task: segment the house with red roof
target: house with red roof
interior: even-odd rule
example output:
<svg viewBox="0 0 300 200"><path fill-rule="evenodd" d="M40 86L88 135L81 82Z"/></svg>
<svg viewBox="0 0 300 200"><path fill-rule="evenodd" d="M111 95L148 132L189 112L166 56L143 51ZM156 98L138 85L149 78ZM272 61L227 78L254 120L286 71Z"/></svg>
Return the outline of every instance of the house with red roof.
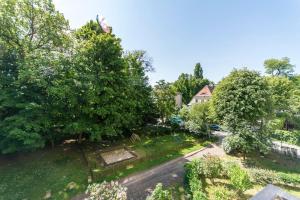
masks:
<svg viewBox="0 0 300 200"><path fill-rule="evenodd" d="M196 103L202 103L207 101L211 98L214 87L214 86L211 85L207 85L203 87L192 99L189 103L188 106L190 106Z"/></svg>

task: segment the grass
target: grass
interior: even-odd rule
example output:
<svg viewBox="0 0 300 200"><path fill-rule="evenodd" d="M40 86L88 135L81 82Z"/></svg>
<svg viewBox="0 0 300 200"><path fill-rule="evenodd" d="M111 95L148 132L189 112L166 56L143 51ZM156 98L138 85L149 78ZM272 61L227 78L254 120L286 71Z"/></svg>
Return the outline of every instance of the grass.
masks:
<svg viewBox="0 0 300 200"><path fill-rule="evenodd" d="M162 163L198 149L202 148L203 141L182 133L152 137L142 137L141 140L132 144L128 140L124 140L112 146L125 145L136 152L139 156L138 160L129 161L110 167L104 167L100 165L96 145L89 144L84 147L89 163L88 167L78 147L70 144L57 147L54 149L46 149L30 153L26 153L18 155L0 157L0 200L8 200L25 199L29 200L42 199L47 195L51 194L49 199L69 199L79 193L83 193L88 184L89 168L91 166L96 181L108 180L121 178L133 173L148 169Z"/></svg>
<svg viewBox="0 0 300 200"><path fill-rule="evenodd" d="M246 167L253 167L272 170L276 172L283 173L298 177L299 177L300 180L300 160L296 159L295 159L274 153L271 153L265 156L255 156L253 155L248 158L246 162ZM284 189L288 192L296 196L300 197L300 186L279 185L279 187L283 188ZM256 185L253 190L252 194L254 194L263 188L265 186L257 185Z"/></svg>
<svg viewBox="0 0 300 200"><path fill-rule="evenodd" d="M92 169L94 177L94 180L99 182L105 180L110 180L117 179L128 176L130 174L142 171L163 163L170 160L177 158L191 152L203 148L203 141L195 138L189 135L182 133L178 133L174 134L154 137L142 137L140 141L133 144L126 141L119 145L128 147L132 150L138 155L138 159L132 161L128 161L117 164L110 167L104 167L99 163L99 159L97 159L98 154L95 154L96 150L90 150L90 153L87 153L89 162L92 163Z"/></svg>
<svg viewBox="0 0 300 200"><path fill-rule="evenodd" d="M17 157L11 158L1 159L0 174L0 200L33 199L43 199L48 191L51 195L51 199L67 199L76 194L85 190L87 183L87 173L84 162L82 161L80 152L75 149L70 149L66 148L57 148L53 150L45 150L33 153L28 153Z"/></svg>
<svg viewBox="0 0 300 200"><path fill-rule="evenodd" d="M284 173L300 177L300 160L293 159L272 153L268 154L270 155L265 156L253 155L247 158L247 162L245 162L239 157L227 156L223 159L233 160L242 163L245 168L252 167L267 169L272 170L279 173ZM228 179L214 179L214 185L209 179L205 179L204 189L209 199L213 200L213 192L214 192L213 188L217 185L221 185L232 190L232 186L230 184ZM176 185L167 188L172 194L174 200L180 200L187 199L188 194L184 189L183 185ZM250 198L265 187L266 185L255 184L252 188L246 191L241 195L236 195L236 199L241 200L246 200ZM300 197L300 186L284 185L277 185L286 191L291 194L297 197Z"/></svg>

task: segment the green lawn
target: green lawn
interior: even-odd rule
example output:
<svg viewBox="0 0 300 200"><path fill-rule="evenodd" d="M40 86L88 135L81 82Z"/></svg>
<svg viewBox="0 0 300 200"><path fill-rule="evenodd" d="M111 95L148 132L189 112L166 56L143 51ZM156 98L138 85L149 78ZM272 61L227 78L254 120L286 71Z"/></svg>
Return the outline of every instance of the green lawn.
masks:
<svg viewBox="0 0 300 200"><path fill-rule="evenodd" d="M43 150L38 152L25 154L13 158L5 159L1 159L0 174L0 200L14 200L29 199L27 200L42 199L47 193L51 192L51 199L67 199L76 194L85 190L87 183L87 178L88 176L85 164L81 158L80 152L75 149L66 147L60 147L53 150Z"/></svg>
<svg viewBox="0 0 300 200"><path fill-rule="evenodd" d="M158 165L167 161L184 155L190 152L194 151L203 147L203 141L195 138L189 135L182 133L176 133L176 134L153 137L142 137L140 141L133 144L126 141L118 146L127 146L137 154L140 156L137 160L124 162L119 164L107 167L101 166L99 162L98 155L94 149L90 149L88 154L87 152L89 162L92 163L92 169L95 181L99 181L116 179L124 177L130 174L148 169L154 166Z"/></svg>
<svg viewBox="0 0 300 200"><path fill-rule="evenodd" d="M226 156L224 159L232 160L243 163L245 168L254 167L272 170L279 173L284 173L300 177L300 161L295 159L287 158L283 156L272 153L268 154L270 155L265 156L253 155L249 157L247 162L244 162L240 157ZM207 193L208 199L213 200L213 192L212 187L217 184L230 188L229 181L226 179L215 179L214 184L208 179L206 179L205 192ZM187 193L183 185L176 185L166 188L171 192L174 200L180 200L187 199ZM252 197L258 192L266 186L264 185L260 185L256 184L249 190L245 191L243 195L237 197L238 200L246 200ZM296 186L290 185L277 185L280 187L290 193L300 198L300 185Z"/></svg>
<svg viewBox="0 0 300 200"><path fill-rule="evenodd" d="M47 193L51 194L51 199L69 199L73 196L84 191L88 183L89 169L80 152L77 145L66 145L52 149L46 149L31 153L27 153L6 157L0 156L0 200L5 200L28 199L28 200L43 199ZM140 141L133 144L126 140L114 145L126 145L136 152L141 157L134 161L128 161L123 164L116 165L112 167L100 167L98 156L95 145L89 144L84 149L88 159L89 165L92 169L95 181L109 180L123 177L136 172L141 171L162 163L203 147L203 142L183 133L178 134L150 137L142 137Z"/></svg>

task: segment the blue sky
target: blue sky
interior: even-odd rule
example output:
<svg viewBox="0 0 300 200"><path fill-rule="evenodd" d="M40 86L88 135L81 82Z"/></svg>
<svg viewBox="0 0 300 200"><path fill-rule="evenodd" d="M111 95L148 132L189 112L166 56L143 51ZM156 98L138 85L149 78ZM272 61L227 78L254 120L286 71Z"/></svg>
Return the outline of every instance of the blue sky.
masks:
<svg viewBox="0 0 300 200"><path fill-rule="evenodd" d="M287 56L291 59L291 63L296 65L295 71L300 74L300 0L253 0L249 1L237 0L208 0L204 1L196 0L54 0L57 9L64 14L69 21L72 28L78 28L91 19L95 19L96 14L102 14L113 28L113 32L122 39L122 44L125 50L146 50L149 56L153 58L153 64L156 71L148 75L152 84L161 79L172 81L176 80L180 73L192 73L196 62L200 62L203 68L205 77L217 82L230 73L233 68L247 67L264 73L263 61L268 58L279 58Z"/></svg>

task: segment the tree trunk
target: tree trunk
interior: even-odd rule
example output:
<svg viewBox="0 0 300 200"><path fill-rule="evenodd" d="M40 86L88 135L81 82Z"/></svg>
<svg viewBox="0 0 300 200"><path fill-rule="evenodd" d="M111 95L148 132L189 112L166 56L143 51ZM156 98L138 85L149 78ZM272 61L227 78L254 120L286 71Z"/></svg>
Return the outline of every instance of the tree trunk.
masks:
<svg viewBox="0 0 300 200"><path fill-rule="evenodd" d="M51 146L53 150L55 145L54 143L54 139L51 139L50 143L51 141Z"/></svg>
<svg viewBox="0 0 300 200"><path fill-rule="evenodd" d="M81 144L82 142L82 133L80 133L78 137L78 143Z"/></svg>

